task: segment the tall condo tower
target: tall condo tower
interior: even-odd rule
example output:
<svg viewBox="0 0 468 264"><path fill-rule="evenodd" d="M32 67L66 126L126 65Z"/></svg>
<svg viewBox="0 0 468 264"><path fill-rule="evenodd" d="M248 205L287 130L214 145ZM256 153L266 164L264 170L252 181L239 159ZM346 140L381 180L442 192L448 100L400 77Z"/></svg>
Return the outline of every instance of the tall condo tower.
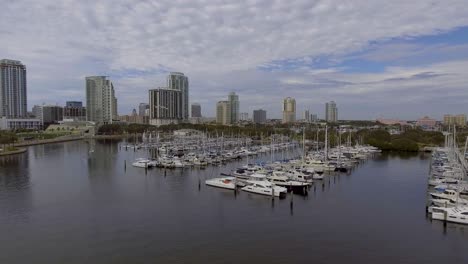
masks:
<svg viewBox="0 0 468 264"><path fill-rule="evenodd" d="M328 122L337 122L338 120L338 109L335 102L334 101L330 101L325 104L325 120Z"/></svg>
<svg viewBox="0 0 468 264"><path fill-rule="evenodd" d="M282 123L292 123L296 121L296 102L294 98L288 97L283 100L283 116Z"/></svg>
<svg viewBox="0 0 468 264"><path fill-rule="evenodd" d="M26 67L20 61L3 59L0 62L0 117L13 118L23 118L27 117L27 90Z"/></svg>
<svg viewBox="0 0 468 264"><path fill-rule="evenodd" d="M180 91L181 92L182 100L181 104L182 116L182 120L186 121L187 120L189 119L189 84L188 77L183 74L184 73L178 72L172 72L168 75L167 80L167 88Z"/></svg>
<svg viewBox="0 0 468 264"><path fill-rule="evenodd" d="M87 121L91 121L100 124L112 124L113 120L116 120L118 115L117 106L117 99L115 95L114 87L111 81L105 76L90 76L86 78L86 105L87 109L86 113Z"/></svg>
<svg viewBox="0 0 468 264"><path fill-rule="evenodd" d="M230 92L228 96L228 100L230 104L231 108L230 113L231 115L230 120L231 118L231 123L237 123L239 120L239 96L234 93L236 92Z"/></svg>

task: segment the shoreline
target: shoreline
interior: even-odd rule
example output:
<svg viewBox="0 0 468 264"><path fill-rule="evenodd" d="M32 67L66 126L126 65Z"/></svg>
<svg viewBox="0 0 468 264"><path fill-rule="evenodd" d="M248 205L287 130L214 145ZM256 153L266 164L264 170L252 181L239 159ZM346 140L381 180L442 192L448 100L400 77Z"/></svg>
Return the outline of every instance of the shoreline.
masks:
<svg viewBox="0 0 468 264"><path fill-rule="evenodd" d="M97 136L86 137L80 136L76 137L62 138L49 139L37 140L26 141L18 143L14 143L13 146L18 147L25 147L37 145L48 144L58 143L71 141L75 141L87 139L117 139L128 138L132 135L95 135Z"/></svg>
<svg viewBox="0 0 468 264"><path fill-rule="evenodd" d="M45 144L56 143L71 141L81 140L85 138L81 136L78 137L66 138L46 139L44 140L34 140L17 143L13 144L13 146L18 147L25 147L29 146Z"/></svg>
<svg viewBox="0 0 468 264"><path fill-rule="evenodd" d="M25 153L27 150L27 148L20 148L16 150L11 151L1 152L0 151L0 156L5 156L19 154Z"/></svg>

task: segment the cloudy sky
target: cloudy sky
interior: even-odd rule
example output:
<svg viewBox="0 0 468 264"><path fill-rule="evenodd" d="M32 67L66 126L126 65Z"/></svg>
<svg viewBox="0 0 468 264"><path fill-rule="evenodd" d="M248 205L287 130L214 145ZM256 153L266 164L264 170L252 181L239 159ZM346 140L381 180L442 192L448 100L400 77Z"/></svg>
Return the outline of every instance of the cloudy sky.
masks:
<svg viewBox="0 0 468 264"><path fill-rule="evenodd" d="M119 102L119 114L127 114L141 102L148 102L148 89L165 85L165 77L169 71L182 71L190 78L190 102L200 102L204 116L214 116L216 101L224 99L229 91L234 91L240 95L242 113L259 108L267 109L268 117L281 117L281 98L289 96L296 98L298 115L306 108L320 116L324 116L324 102L334 100L338 103L340 119L374 119L379 117L413 119L426 115L440 119L444 113L468 113L468 0L431 1L427 0L344 1L340 0L242 0L232 1L210 0L104 1L0 0L0 57L21 60L28 67L28 108L41 103L62 104L68 100L85 100L84 77L90 75L108 75L113 80Z"/></svg>

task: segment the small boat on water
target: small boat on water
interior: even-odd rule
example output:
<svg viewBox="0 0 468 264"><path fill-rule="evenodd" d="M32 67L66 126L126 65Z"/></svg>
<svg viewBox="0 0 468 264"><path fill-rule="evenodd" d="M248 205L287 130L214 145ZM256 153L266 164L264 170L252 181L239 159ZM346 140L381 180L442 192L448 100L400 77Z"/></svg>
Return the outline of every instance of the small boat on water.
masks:
<svg viewBox="0 0 468 264"><path fill-rule="evenodd" d="M136 159L134 163L132 163L132 166L142 168L148 168L152 167L156 165L155 161L150 160L145 158L138 158L140 159Z"/></svg>
<svg viewBox="0 0 468 264"><path fill-rule="evenodd" d="M205 181L205 184L209 186L227 189L234 190L236 187L236 181L235 177L219 177L221 178L216 178L210 179Z"/></svg>
<svg viewBox="0 0 468 264"><path fill-rule="evenodd" d="M280 198L284 198L286 197L287 189L283 187L277 186L268 181L264 180L260 181L254 180L247 180L246 183L248 185L240 189L244 191L262 195L279 197Z"/></svg>

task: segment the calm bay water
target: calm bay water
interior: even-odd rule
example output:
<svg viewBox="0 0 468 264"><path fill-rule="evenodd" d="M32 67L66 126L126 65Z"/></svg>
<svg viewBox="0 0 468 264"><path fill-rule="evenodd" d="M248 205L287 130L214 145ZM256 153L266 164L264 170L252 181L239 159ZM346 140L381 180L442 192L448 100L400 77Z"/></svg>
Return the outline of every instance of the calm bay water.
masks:
<svg viewBox="0 0 468 264"><path fill-rule="evenodd" d="M96 141L95 143L83 142L72 142L29 147L28 153L0 158L0 263L255 263L468 263L468 226L449 224L444 228L442 222L431 222L425 215L425 210L429 156L425 154L406 155L383 153L359 166L350 174L337 174L326 179L324 187L320 184L310 190L309 197L293 195L293 211L290 206L291 196L273 203L270 198L242 192L238 193L205 186L204 181L243 163L231 163L224 167L202 169L169 170L151 169L146 175L144 170L131 167L130 162L144 153L120 150L117 141ZM88 153L91 144L95 153ZM124 172L124 160L128 165Z"/></svg>

